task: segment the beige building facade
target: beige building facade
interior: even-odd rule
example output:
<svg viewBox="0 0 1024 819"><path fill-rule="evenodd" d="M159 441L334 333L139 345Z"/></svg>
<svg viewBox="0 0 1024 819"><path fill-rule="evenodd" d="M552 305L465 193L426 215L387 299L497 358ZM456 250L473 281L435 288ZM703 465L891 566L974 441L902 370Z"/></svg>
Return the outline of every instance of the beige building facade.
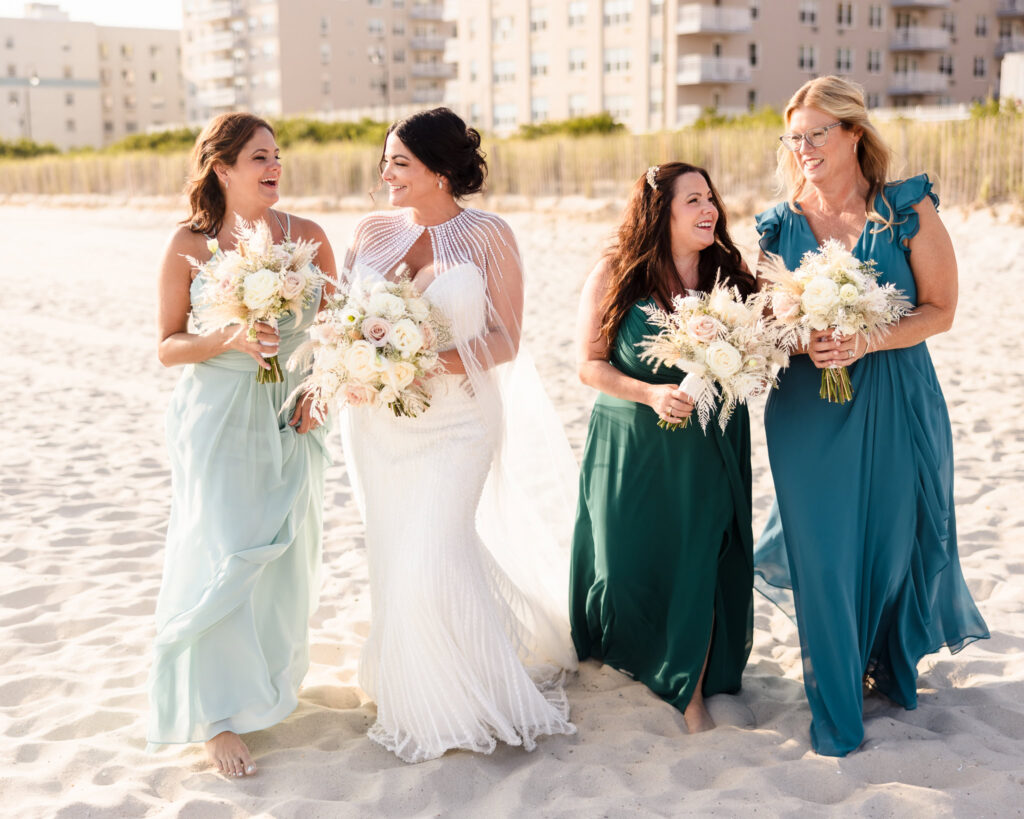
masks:
<svg viewBox="0 0 1024 819"><path fill-rule="evenodd" d="M444 61L445 44L454 32L453 24L445 19L441 3L405 0L184 0L182 41L189 121L199 123L222 111L245 109L264 116L305 114L337 118L364 116L387 119L412 109L441 103L446 81L454 76L455 66Z"/></svg>
<svg viewBox="0 0 1024 819"><path fill-rule="evenodd" d="M834 73L850 77L864 85L870 107L903 107L971 102L998 93L1000 64L1004 54L1024 49L1024 0L891 0L887 2L838 2L834 0L723 0L697 3L674 0L462 0L450 9L459 34L450 52L458 67L457 77L448 84L446 100L477 125L502 134L522 125L608 111L634 131L651 131L690 124L708 107L730 115L768 105L781 108L792 92L811 77Z"/></svg>
<svg viewBox="0 0 1024 819"><path fill-rule="evenodd" d="M184 97L180 74L179 31L101 27L90 23L70 21L55 5L36 4L28 6L29 17L0 19L0 139L15 140L23 138L42 143L50 142L62 149L77 147L100 147L132 133L184 122Z"/></svg>

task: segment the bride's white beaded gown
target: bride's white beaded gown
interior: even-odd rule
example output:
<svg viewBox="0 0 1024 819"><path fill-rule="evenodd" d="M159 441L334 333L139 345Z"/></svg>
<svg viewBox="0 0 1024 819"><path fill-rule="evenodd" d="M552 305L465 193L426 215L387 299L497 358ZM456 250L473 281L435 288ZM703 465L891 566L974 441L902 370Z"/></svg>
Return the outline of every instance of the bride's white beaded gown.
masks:
<svg viewBox="0 0 1024 819"><path fill-rule="evenodd" d="M575 465L562 431L532 366L522 353L504 364L494 354L519 328L502 327L500 301L521 284L521 267L510 228L496 216L468 208L446 223L426 228L414 223L406 211L369 215L357 228L344 275L364 287L391 277L423 230L430 231L435 273L422 292L450 320L453 340L468 373L432 378L430 408L417 418L395 417L389 409L350 408L344 435L347 465L364 515L372 601L372 626L360 662L360 684L377 703L377 720L368 735L409 763L428 760L455 748L490 753L498 740L532 750L539 735L575 733L562 683L565 669L575 668L566 613L567 564Z"/></svg>

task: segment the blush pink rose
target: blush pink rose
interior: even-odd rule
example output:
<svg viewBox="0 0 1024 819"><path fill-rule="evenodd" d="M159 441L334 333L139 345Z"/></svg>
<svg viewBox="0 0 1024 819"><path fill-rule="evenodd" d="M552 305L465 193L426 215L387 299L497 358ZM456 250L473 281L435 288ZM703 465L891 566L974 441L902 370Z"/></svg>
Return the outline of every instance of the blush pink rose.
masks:
<svg viewBox="0 0 1024 819"><path fill-rule="evenodd" d="M380 348L386 345L391 331L391 324L386 320L377 316L372 316L367 318L362 322L360 330L363 338L375 347Z"/></svg>
<svg viewBox="0 0 1024 819"><path fill-rule="evenodd" d="M372 400L373 394L373 390L363 385L353 384L346 384L344 390L345 399L348 404L353 406L357 406L368 403Z"/></svg>
<svg viewBox="0 0 1024 819"><path fill-rule="evenodd" d="M707 315L698 315L688 319L686 327L688 334L696 340L705 344L709 344L717 338L722 328L721 323L712 317Z"/></svg>
<svg viewBox="0 0 1024 819"><path fill-rule="evenodd" d="M288 271L284 277L281 288L282 296L287 300L293 299L302 293L306 285L306 277L302 271Z"/></svg>

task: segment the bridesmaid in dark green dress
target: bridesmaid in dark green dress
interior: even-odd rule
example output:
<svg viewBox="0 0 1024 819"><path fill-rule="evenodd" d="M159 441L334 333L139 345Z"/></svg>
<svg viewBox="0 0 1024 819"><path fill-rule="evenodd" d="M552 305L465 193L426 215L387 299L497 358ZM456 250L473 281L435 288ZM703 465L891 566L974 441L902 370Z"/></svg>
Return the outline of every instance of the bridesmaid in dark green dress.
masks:
<svg viewBox="0 0 1024 819"><path fill-rule="evenodd" d="M745 406L738 407L724 434L712 423L705 434L696 422L672 432L656 426L660 418L674 423L691 415L692 398L677 388L685 373L665 367L656 374L639 360L638 341L658 330L647 321L644 305L668 306L673 296L689 290L710 291L717 275L746 295L757 287L727 232L725 214L706 170L676 162L652 168L636 182L614 245L590 274L583 290L577 336L580 380L600 391L593 408L581 468L579 502L572 549L570 611L573 641L580 660L593 657L635 678L680 710L691 733L715 727L703 704L704 695L737 691L750 649L752 630L752 551L749 417Z"/></svg>

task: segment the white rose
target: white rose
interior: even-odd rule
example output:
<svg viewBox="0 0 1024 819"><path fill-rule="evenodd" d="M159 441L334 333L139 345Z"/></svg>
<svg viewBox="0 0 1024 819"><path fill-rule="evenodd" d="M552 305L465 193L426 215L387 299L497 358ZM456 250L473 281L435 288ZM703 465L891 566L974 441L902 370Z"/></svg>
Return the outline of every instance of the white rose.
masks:
<svg viewBox="0 0 1024 819"><path fill-rule="evenodd" d="M372 294L369 300L368 309L369 313L384 317L392 321L396 321L402 317L405 311L405 303L400 297L387 292L377 292Z"/></svg>
<svg viewBox="0 0 1024 819"><path fill-rule="evenodd" d="M423 322L428 318L430 311L430 306L428 301L423 298L416 297L410 299L406 302L406 306L413 319L417 322Z"/></svg>
<svg viewBox="0 0 1024 819"><path fill-rule="evenodd" d="M345 368L360 382L371 382L376 379L378 372L376 366L376 349L370 344L362 339L353 342L345 355Z"/></svg>
<svg viewBox="0 0 1024 819"><path fill-rule="evenodd" d="M707 352L707 365L713 374L722 379L728 379L737 373L741 369L743 361L740 352L729 343L722 341L717 341L709 345Z"/></svg>
<svg viewBox="0 0 1024 819"><path fill-rule="evenodd" d="M288 271L284 276L281 288L281 294L287 300L291 300L297 297L304 291L307 281L307 277L304 270L298 271Z"/></svg>
<svg viewBox="0 0 1024 819"><path fill-rule="evenodd" d="M416 367L407 361L398 361L393 363L390 374L389 382L397 389L400 390L410 385L415 378L416 374Z"/></svg>
<svg viewBox="0 0 1024 819"><path fill-rule="evenodd" d="M859 296L859 292L857 288L854 284L848 283L843 285L839 290L839 298L843 305L849 305L855 302Z"/></svg>
<svg viewBox="0 0 1024 819"><path fill-rule="evenodd" d="M695 296L687 296L678 300L678 307L684 311L689 312L698 310L701 306L702 302L700 298Z"/></svg>
<svg viewBox="0 0 1024 819"><path fill-rule="evenodd" d="M399 352L406 358L418 352L424 345L424 338L422 333L413 321L406 319L402 319L394 324L391 331L390 341Z"/></svg>
<svg viewBox="0 0 1024 819"><path fill-rule="evenodd" d="M801 303L805 313L823 316L837 306L839 299L839 289L835 282L829 279L819 277L809 281L804 289L801 299Z"/></svg>
<svg viewBox="0 0 1024 819"><path fill-rule="evenodd" d="M279 282L278 277L273 271L263 268L245 276L243 284L244 295L243 299L246 306L251 310L259 310L270 306L273 301L279 296Z"/></svg>
<svg viewBox="0 0 1024 819"><path fill-rule="evenodd" d="M377 397L381 404L391 404L398 398L397 391L389 385L385 385L377 392Z"/></svg>

